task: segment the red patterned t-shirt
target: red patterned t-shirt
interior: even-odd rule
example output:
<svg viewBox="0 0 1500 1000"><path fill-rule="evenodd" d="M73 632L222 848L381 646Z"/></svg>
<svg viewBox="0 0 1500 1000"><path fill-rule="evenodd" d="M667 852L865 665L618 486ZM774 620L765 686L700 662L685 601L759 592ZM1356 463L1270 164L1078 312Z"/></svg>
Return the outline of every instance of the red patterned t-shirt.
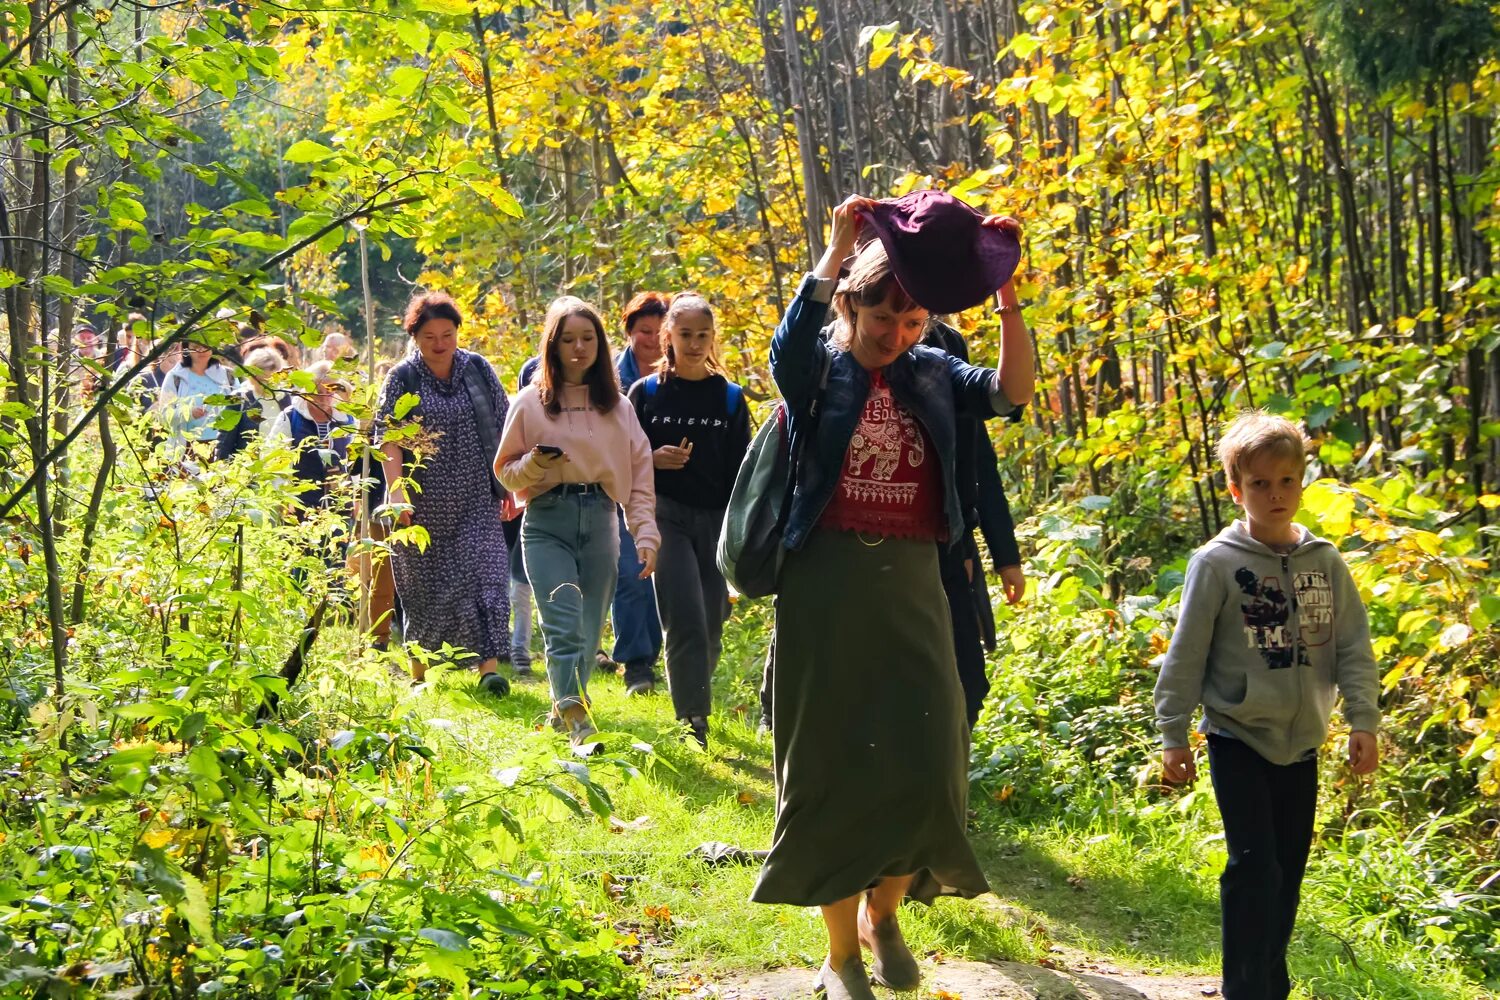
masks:
<svg viewBox="0 0 1500 1000"><path fill-rule="evenodd" d="M837 486L819 522L821 527L883 536L939 540L946 537L940 465L932 443L918 420L895 402L881 372L871 372L871 390L848 449Z"/></svg>

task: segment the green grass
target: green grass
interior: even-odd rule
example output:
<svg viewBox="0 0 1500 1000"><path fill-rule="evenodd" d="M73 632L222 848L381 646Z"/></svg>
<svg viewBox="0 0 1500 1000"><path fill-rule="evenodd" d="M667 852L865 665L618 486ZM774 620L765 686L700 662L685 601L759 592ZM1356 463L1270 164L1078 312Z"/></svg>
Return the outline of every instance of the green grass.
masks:
<svg viewBox="0 0 1500 1000"><path fill-rule="evenodd" d="M608 778L615 818L609 823L577 819L562 804L540 799L523 818L531 833L513 863L516 871L533 869L567 885L582 905L640 940L642 965L707 975L786 966L815 967L822 959L824 939L816 910L749 904L756 866L711 866L689 855L699 844L717 840L751 850L768 847L775 813L770 736L759 733L756 697L765 641L765 608L752 605L730 625L716 689L710 752L704 753L676 727L666 691L627 700L619 678L595 676L590 686L596 722L608 738L608 755L627 758L640 769L635 779ZM903 925L914 950L973 958L1036 961L1056 946L1120 965L1200 975L1215 975L1218 962L1217 876L1225 854L1212 810L1163 811L1159 817L1077 829L1053 817L1022 821L988 798L974 801L973 842L996 895L904 910ZM1310 877L1292 960L1306 997L1432 1000L1492 996L1398 935L1365 935L1327 871L1348 861L1318 848ZM499 700L476 694L470 672L434 671L435 682L405 698L410 712L429 721L431 746L460 767L494 771L539 748L572 761L565 739L543 725L549 703L544 676L516 683L510 697ZM649 754L629 746L650 743Z"/></svg>

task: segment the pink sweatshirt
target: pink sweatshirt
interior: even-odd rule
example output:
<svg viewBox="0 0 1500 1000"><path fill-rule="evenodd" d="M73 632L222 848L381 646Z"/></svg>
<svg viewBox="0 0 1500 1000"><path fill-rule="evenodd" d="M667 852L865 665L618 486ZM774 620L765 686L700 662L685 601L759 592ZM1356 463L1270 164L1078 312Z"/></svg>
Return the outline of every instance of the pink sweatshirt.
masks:
<svg viewBox="0 0 1500 1000"><path fill-rule="evenodd" d="M529 385L511 400L495 464L500 483L517 494L522 503L561 483L599 483L613 500L624 508L626 523L638 549L658 550L660 537L655 522L654 469L649 441L638 422L634 407L623 396L610 414L601 414L589 404L587 386L565 386L562 391L562 411L554 419L545 412L534 385ZM537 463L530 450L538 444L561 447L570 460L546 471Z"/></svg>

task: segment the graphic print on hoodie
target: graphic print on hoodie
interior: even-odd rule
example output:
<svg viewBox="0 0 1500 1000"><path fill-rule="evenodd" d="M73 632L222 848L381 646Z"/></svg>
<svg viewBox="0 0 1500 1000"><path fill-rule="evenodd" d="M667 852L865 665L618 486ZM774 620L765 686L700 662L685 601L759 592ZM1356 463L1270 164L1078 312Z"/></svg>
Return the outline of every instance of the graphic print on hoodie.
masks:
<svg viewBox="0 0 1500 1000"><path fill-rule="evenodd" d="M1247 645L1260 653L1268 668L1275 670L1292 667L1294 658L1299 666L1310 666L1308 647L1325 645L1332 639L1333 609L1332 587L1326 575L1320 570L1297 572L1293 579L1295 601L1289 601L1277 576L1260 577L1250 566L1240 566L1233 575L1242 595L1241 606ZM1292 642L1287 627L1293 607L1299 611L1300 642Z"/></svg>

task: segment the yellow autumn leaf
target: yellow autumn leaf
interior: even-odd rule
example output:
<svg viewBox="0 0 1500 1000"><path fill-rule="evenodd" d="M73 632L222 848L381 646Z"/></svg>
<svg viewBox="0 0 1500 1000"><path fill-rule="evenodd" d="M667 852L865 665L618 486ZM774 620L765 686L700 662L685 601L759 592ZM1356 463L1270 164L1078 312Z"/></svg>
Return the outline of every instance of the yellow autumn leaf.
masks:
<svg viewBox="0 0 1500 1000"><path fill-rule="evenodd" d="M142 838L148 847L155 849L162 848L172 841L174 832L169 829L159 828L147 832Z"/></svg>

